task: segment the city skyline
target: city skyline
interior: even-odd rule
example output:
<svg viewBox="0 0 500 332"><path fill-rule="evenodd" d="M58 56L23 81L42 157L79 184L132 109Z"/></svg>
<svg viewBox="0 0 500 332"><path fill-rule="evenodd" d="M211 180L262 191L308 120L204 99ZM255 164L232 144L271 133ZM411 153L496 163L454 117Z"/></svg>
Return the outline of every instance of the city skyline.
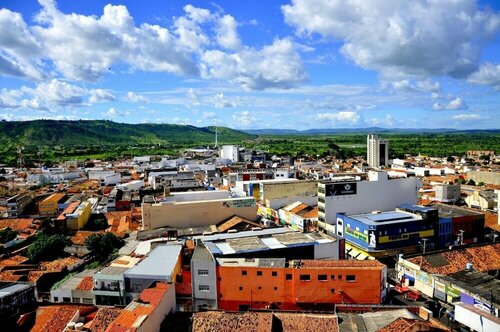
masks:
<svg viewBox="0 0 500 332"><path fill-rule="evenodd" d="M202 126L216 125L242 129L278 128L288 129L381 127L388 128L436 128L499 129L500 55L500 5L493 1L389 1L370 4L363 1L277 1L263 3L220 1L174 2L148 1L146 6L129 1L94 1L86 5L72 1L8 1L4 2L0 11L0 120L57 119L102 119L131 123L175 123Z"/></svg>

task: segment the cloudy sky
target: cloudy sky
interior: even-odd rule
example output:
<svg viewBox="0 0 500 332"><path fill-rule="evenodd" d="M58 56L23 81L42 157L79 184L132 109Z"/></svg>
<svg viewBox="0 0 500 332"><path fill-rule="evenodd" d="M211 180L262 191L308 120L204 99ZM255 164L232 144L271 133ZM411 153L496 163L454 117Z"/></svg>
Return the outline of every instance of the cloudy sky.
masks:
<svg viewBox="0 0 500 332"><path fill-rule="evenodd" d="M1 0L0 7L0 120L25 120L42 118L65 119L108 119L120 122L139 123L146 122L192 124L197 126L220 125L236 128L290 128L294 129L377 126L391 128L500 128L500 2L465 0L291 0L285 1L225 0L184 2L175 0L111 1L39 0Z"/></svg>

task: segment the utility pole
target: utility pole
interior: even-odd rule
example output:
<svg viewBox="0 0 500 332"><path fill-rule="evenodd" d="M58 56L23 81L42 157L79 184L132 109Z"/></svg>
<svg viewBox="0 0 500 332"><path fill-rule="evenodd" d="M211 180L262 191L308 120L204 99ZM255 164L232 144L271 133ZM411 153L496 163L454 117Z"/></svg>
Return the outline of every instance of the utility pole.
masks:
<svg viewBox="0 0 500 332"><path fill-rule="evenodd" d="M428 240L427 238L423 238L423 240L422 238L423 244L419 242L422 246L423 248L423 254L427 253L426 252L426 243Z"/></svg>
<svg viewBox="0 0 500 332"><path fill-rule="evenodd" d="M464 237L463 239L464 232L463 230L459 230L459 244L462 245L463 245L463 241Z"/></svg>

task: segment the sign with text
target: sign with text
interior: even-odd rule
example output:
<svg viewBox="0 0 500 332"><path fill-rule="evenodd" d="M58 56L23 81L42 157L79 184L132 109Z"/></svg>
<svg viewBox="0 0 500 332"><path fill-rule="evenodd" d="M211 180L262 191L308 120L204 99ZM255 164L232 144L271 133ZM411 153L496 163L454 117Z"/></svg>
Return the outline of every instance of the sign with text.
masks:
<svg viewBox="0 0 500 332"><path fill-rule="evenodd" d="M357 183L353 182L355 183L340 183L326 184L325 187L325 196L329 197L330 196L356 195L357 191Z"/></svg>

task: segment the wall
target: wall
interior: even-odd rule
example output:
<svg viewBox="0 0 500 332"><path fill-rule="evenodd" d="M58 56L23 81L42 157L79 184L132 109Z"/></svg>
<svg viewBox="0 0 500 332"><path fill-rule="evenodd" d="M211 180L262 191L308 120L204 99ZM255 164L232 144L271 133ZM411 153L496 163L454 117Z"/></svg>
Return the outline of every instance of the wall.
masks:
<svg viewBox="0 0 500 332"><path fill-rule="evenodd" d="M193 307L193 311L197 311L199 306L200 307L206 304L208 309L217 309L217 283L216 279L217 275L215 264L215 262L210 260L211 261L191 260L192 285ZM207 285L210 287L209 291L199 291L199 285ZM208 275L199 275L199 270L208 270Z"/></svg>
<svg viewBox="0 0 500 332"><path fill-rule="evenodd" d="M336 213L354 214L367 213L375 210L386 211L394 210L397 206L406 203L417 204L417 197L418 187L421 186L421 181L417 178L403 178L377 181L363 181L355 182L357 185L357 191L355 195L333 196L325 197L324 210L325 210L324 217L328 224L336 224ZM321 208L321 201L319 205Z"/></svg>
<svg viewBox="0 0 500 332"><path fill-rule="evenodd" d="M242 266L218 266L219 286L219 309L230 310L239 310L239 304L247 305L253 308L264 308L272 303L282 310L297 310L331 305L337 303L381 304L381 276L380 269L360 268L293 268L277 268ZM346 275L356 275L356 281L352 282L346 281ZM310 275L310 281L300 281L300 275ZM326 275L327 281L318 281L318 275ZM292 280L287 280L286 274L292 274ZM257 276L257 271L262 271L262 276ZM242 271L246 271L246 275L242 275ZM272 272L276 272L276 276L272 276Z"/></svg>
<svg viewBox="0 0 500 332"><path fill-rule="evenodd" d="M270 201L283 199L288 200L289 197L315 197L317 203L317 181L289 181L291 182L271 183L263 182L260 186L260 198L262 203L264 203L268 200Z"/></svg>
<svg viewBox="0 0 500 332"><path fill-rule="evenodd" d="M474 171L470 171L468 172L467 173L467 179L471 179L475 181L475 183L483 182L487 184L489 184L500 185L500 172L494 172Z"/></svg>
<svg viewBox="0 0 500 332"><path fill-rule="evenodd" d="M175 288L173 284L169 286L169 287L160 302L156 307L153 312L149 313L146 319L136 331L139 332L153 332L160 331L161 324L165 318L171 311L174 312L176 308Z"/></svg>
<svg viewBox="0 0 500 332"><path fill-rule="evenodd" d="M254 198L242 198L240 199L229 199L209 201L202 201L160 204L154 204L142 203L143 230L151 229L168 226L175 228L179 228L198 227L212 225L236 215L252 221L257 221L257 208Z"/></svg>

